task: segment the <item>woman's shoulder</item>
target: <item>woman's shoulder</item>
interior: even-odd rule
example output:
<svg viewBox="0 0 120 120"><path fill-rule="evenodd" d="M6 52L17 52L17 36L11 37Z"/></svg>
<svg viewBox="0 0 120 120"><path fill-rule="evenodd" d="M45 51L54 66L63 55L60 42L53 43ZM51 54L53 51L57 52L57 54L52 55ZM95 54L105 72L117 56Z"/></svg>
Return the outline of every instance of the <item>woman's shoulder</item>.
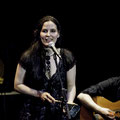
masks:
<svg viewBox="0 0 120 120"><path fill-rule="evenodd" d="M29 48L23 52L21 56L21 58L27 59L31 58L31 57L33 54L33 52L31 48Z"/></svg>
<svg viewBox="0 0 120 120"><path fill-rule="evenodd" d="M31 53L29 50L27 50L23 52L20 58L19 63L24 69L25 69L29 68L32 64L32 60Z"/></svg>
<svg viewBox="0 0 120 120"><path fill-rule="evenodd" d="M72 56L73 54L70 50L65 48L61 48L61 53L65 55L66 56Z"/></svg>
<svg viewBox="0 0 120 120"><path fill-rule="evenodd" d="M19 59L29 59L31 54L30 53L27 49L26 51L25 51L21 54L21 58Z"/></svg>
<svg viewBox="0 0 120 120"><path fill-rule="evenodd" d="M67 66L67 70L71 69L75 64L76 62L75 58L73 54L70 50L66 49L61 49L62 54L61 54L63 59L64 59Z"/></svg>

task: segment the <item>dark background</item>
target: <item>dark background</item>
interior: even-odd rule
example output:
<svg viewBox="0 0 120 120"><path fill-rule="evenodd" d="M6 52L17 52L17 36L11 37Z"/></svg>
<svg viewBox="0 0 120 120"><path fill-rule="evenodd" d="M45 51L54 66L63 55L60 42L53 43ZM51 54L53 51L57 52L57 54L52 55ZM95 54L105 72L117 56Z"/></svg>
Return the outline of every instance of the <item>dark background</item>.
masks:
<svg viewBox="0 0 120 120"><path fill-rule="evenodd" d="M74 54L76 58L77 62L77 86L78 92L82 90L90 85L95 84L99 81L101 81L114 76L119 76L120 71L119 69L120 65L119 60L120 62L119 53L119 39L120 41L119 33L119 29L120 25L119 20L119 8L116 3L77 3L71 3L67 4L63 3L51 4L48 2L43 3L37 2L25 3L16 2L18 3L3 3L3 7L1 11L0 27L1 31L0 50L0 56L4 63L5 67L4 78L4 82L5 86L1 88L4 91L9 91L13 90L13 84L16 67L18 61L22 52L27 49L30 44L32 40L32 32L38 19L45 15L52 15L58 19L61 25L62 29L63 43L64 41L63 47L70 49Z"/></svg>
<svg viewBox="0 0 120 120"><path fill-rule="evenodd" d="M28 48L32 40L32 32L38 19L45 15L51 15L57 18L60 23L62 28L63 42L64 42L63 47L70 49L73 52L77 62L77 76L76 78L77 94L82 90L86 88L91 85L95 84L108 78L120 75L120 62L119 51L120 29L119 31L120 25L119 13L120 9L118 3L108 2L95 2L97 3L87 2L83 3L79 2L77 3L73 1L71 3L70 1L65 3L60 1L56 1L52 3L47 1L43 3L41 2L18 2L11 3L11 1L6 3L1 4L0 13L0 54L0 58L4 64L4 83L1 85L0 83L0 92L10 92L14 90L13 87L14 77L17 63L23 51ZM21 97L15 96L14 95L8 96L2 95L0 101L1 106L0 113L1 118L1 114L7 120L6 116L9 118L13 118L14 115L18 114L19 109L20 105ZM14 109L11 111L12 107Z"/></svg>

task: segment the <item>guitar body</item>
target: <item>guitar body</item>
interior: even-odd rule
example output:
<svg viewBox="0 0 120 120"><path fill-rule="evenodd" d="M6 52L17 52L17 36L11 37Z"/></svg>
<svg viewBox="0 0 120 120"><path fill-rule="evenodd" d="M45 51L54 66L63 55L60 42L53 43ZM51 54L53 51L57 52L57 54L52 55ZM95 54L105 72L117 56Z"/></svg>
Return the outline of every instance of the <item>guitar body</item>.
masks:
<svg viewBox="0 0 120 120"><path fill-rule="evenodd" d="M115 115L116 117L120 119L120 100L116 102L112 102L105 98L100 96L96 96L98 97L94 97L93 99L96 103L102 107L108 108L116 112L117 111L117 113ZM80 120L105 120L101 115L97 114L94 113L85 107L83 106L81 106L80 113Z"/></svg>
<svg viewBox="0 0 120 120"><path fill-rule="evenodd" d="M82 106L81 105L80 112L80 120L92 120L93 116L92 111L88 110L86 107Z"/></svg>

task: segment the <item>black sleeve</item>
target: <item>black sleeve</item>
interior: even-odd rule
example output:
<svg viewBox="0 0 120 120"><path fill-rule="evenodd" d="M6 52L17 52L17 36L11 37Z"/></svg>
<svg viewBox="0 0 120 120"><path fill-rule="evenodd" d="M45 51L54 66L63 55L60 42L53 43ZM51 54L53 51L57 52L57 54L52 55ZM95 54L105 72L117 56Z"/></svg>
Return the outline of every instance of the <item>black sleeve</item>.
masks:
<svg viewBox="0 0 120 120"><path fill-rule="evenodd" d="M90 86L90 87L82 91L82 93L86 93L92 96L92 97L95 96L101 96L112 99L117 96L117 92L120 84L120 77L113 77L111 78L110 78L101 82L98 83L98 84Z"/></svg>
<svg viewBox="0 0 120 120"><path fill-rule="evenodd" d="M31 63L30 60L31 62L30 58L31 60L30 53L29 55L27 51L23 53L19 61L19 63L23 68L27 70L31 68Z"/></svg>
<svg viewBox="0 0 120 120"><path fill-rule="evenodd" d="M66 49L62 50L64 51L64 56L65 60L66 68L67 71L71 69L76 63L76 62L75 58L72 52Z"/></svg>

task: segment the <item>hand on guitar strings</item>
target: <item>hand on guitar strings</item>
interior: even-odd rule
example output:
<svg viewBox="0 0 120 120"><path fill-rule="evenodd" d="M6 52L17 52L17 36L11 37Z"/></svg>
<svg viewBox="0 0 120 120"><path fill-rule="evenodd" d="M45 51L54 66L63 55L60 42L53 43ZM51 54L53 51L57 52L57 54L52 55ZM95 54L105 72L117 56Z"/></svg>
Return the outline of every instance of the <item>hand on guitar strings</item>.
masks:
<svg viewBox="0 0 120 120"><path fill-rule="evenodd" d="M101 115L106 118L108 118L112 120L116 120L115 117L115 112L107 108L101 108L100 112L101 110Z"/></svg>

